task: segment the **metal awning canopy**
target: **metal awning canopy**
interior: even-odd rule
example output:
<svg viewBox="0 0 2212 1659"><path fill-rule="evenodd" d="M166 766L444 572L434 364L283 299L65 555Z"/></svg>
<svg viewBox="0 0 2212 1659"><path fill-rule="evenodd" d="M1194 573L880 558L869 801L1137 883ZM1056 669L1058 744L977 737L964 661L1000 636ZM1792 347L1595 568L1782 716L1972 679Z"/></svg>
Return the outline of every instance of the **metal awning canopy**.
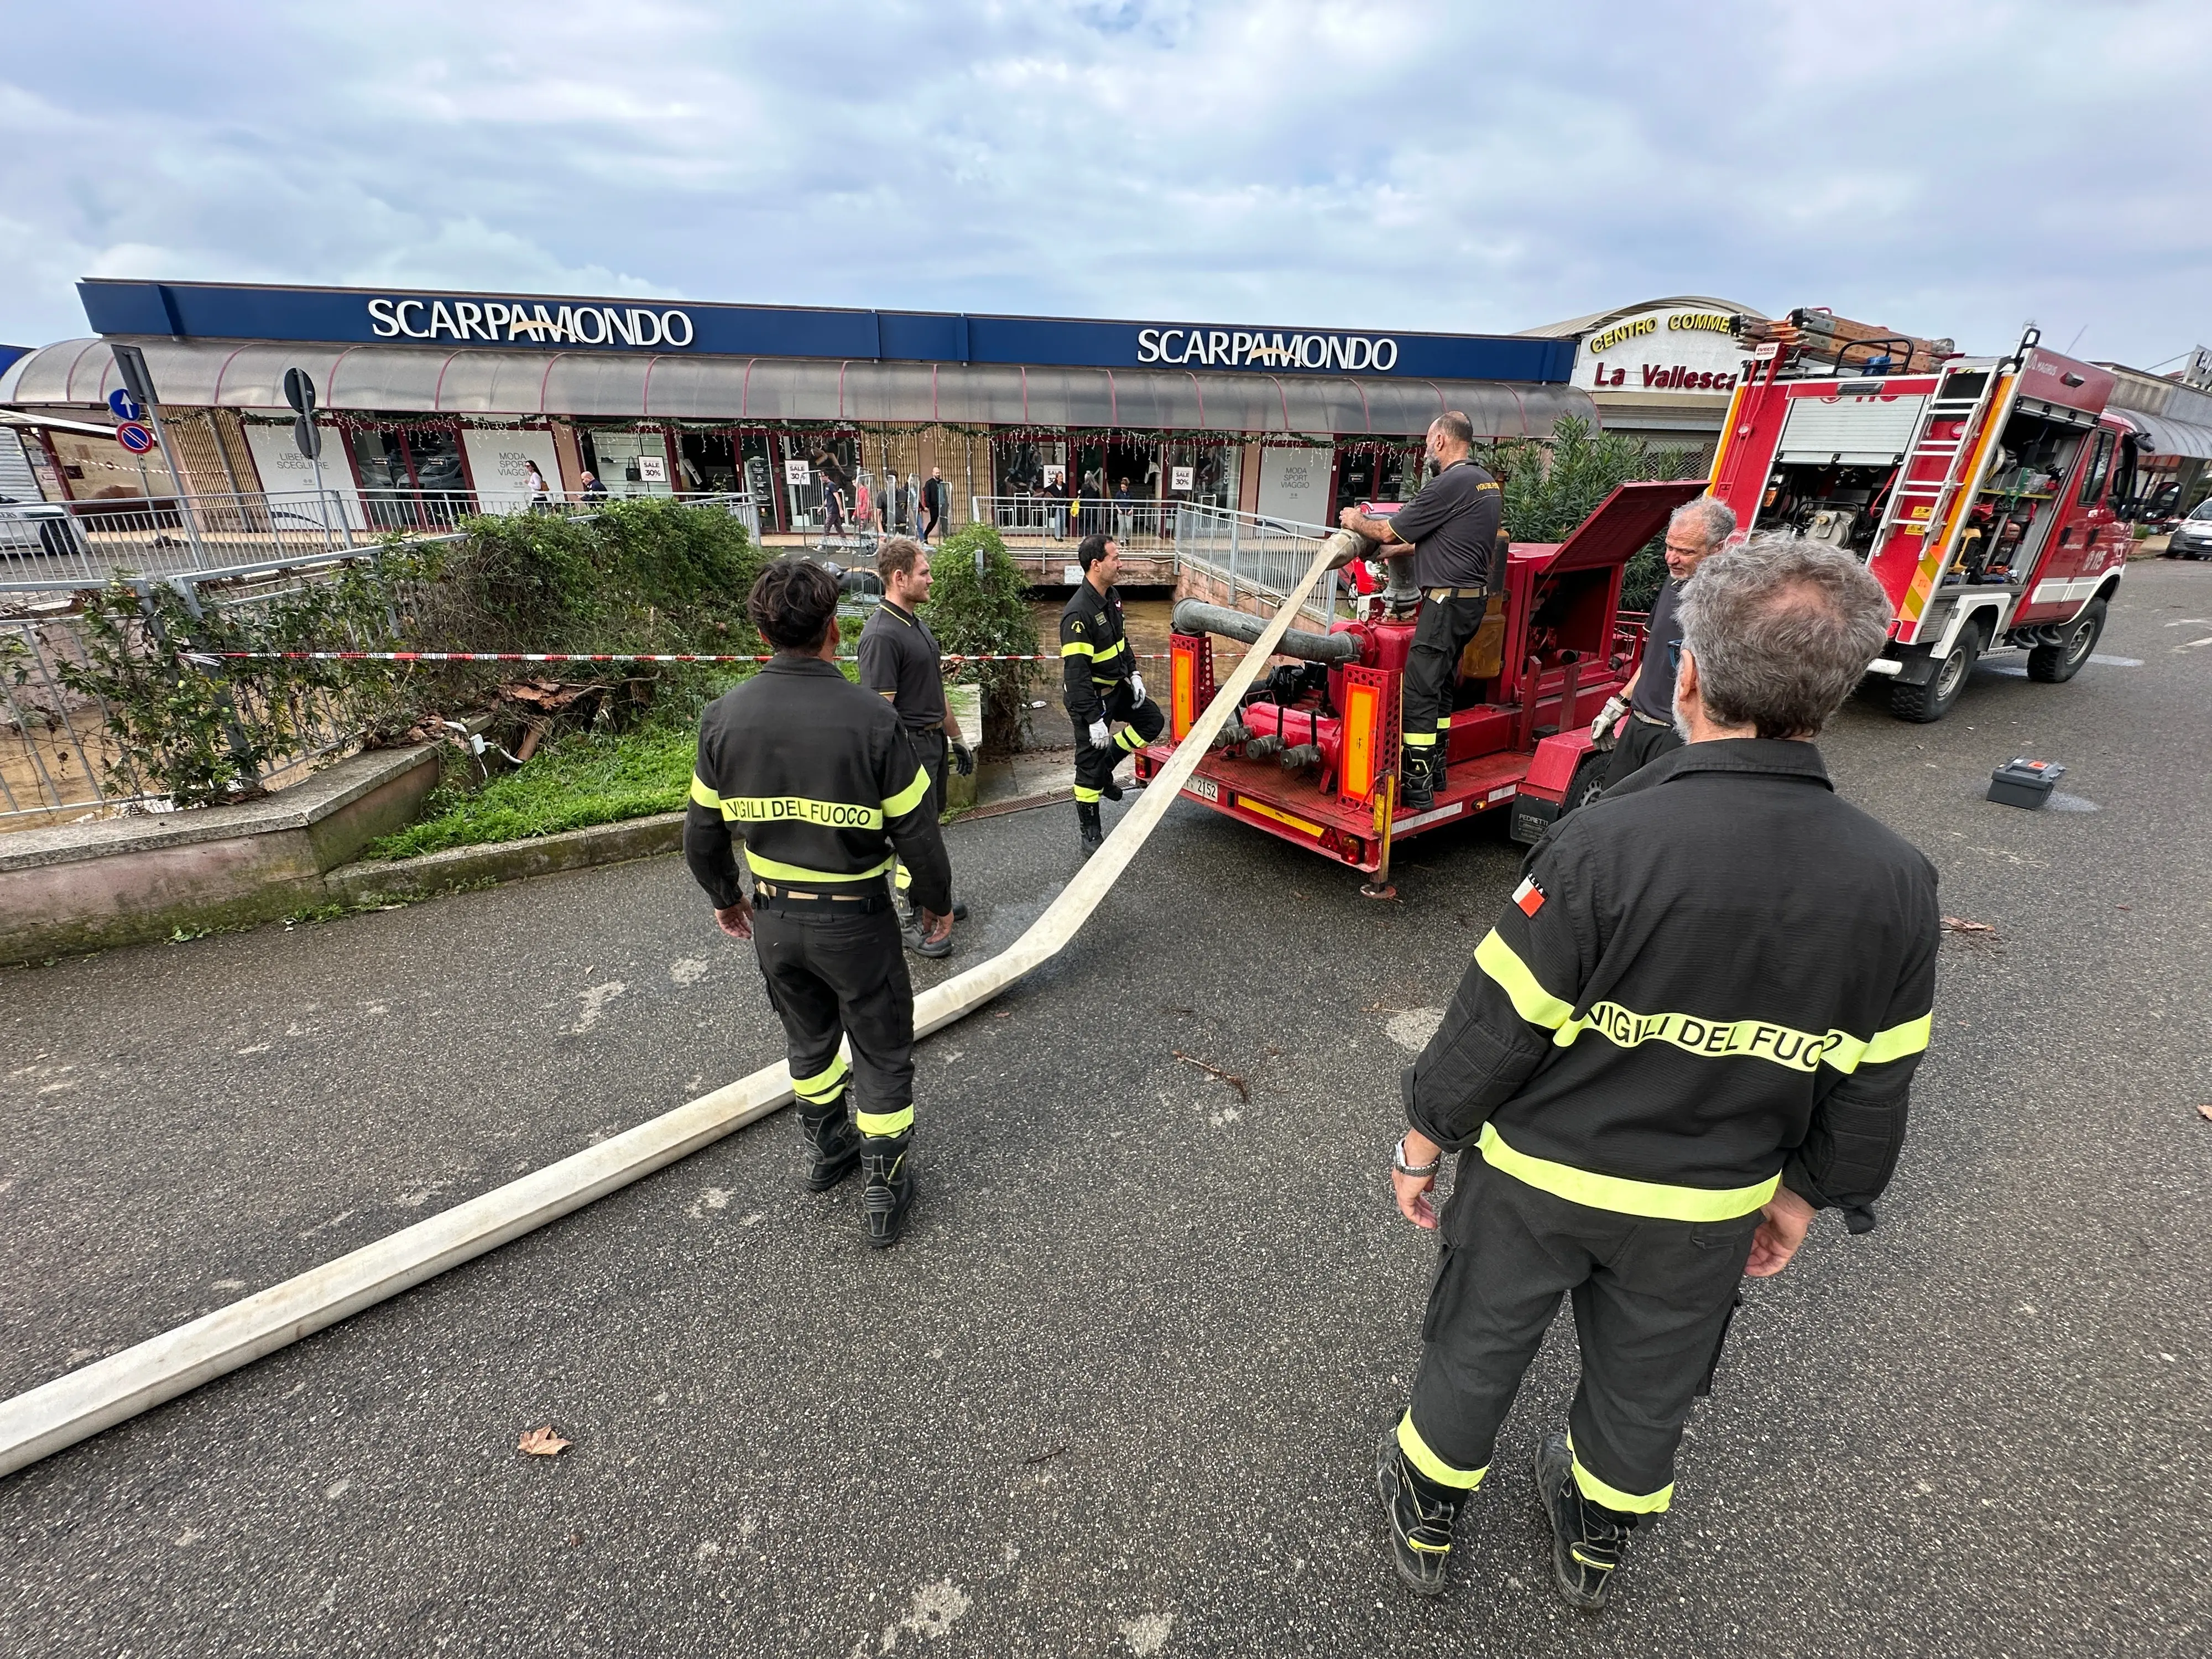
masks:
<svg viewBox="0 0 2212 1659"><path fill-rule="evenodd" d="M137 336L164 404L284 413L283 374L296 366L313 377L324 408L366 413L711 421L736 423L798 422L1144 429L1412 437L1448 409L1466 412L1480 437L1547 436L1561 415L1602 424L1588 393L1565 385L1365 376L1250 374L628 353L208 342ZM66 340L33 351L0 374L0 404L32 411L45 406L97 409L119 384L106 337Z"/></svg>
<svg viewBox="0 0 2212 1659"><path fill-rule="evenodd" d="M2154 456L2212 460L2212 427L2126 408L2112 407L2107 412L2120 417L2134 427Z"/></svg>

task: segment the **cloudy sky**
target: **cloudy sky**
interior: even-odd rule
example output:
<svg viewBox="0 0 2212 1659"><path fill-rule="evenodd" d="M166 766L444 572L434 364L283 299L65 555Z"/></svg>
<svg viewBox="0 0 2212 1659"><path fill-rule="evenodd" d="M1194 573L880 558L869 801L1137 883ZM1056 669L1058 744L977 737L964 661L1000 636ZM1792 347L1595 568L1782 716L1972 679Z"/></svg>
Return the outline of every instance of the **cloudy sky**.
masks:
<svg viewBox="0 0 2212 1659"><path fill-rule="evenodd" d="M1992 351L2033 319L2053 345L2148 367L2212 337L2211 4L2205 0L1437 1L1110 0L1058 7L970 0L838 5L382 0L372 6L122 0L64 5L15 0L0 9L0 340L35 344L85 331L72 283L82 275L422 287L1203 320L1368 330L1509 331L1661 295L1706 294L1775 312L1805 304Z"/></svg>

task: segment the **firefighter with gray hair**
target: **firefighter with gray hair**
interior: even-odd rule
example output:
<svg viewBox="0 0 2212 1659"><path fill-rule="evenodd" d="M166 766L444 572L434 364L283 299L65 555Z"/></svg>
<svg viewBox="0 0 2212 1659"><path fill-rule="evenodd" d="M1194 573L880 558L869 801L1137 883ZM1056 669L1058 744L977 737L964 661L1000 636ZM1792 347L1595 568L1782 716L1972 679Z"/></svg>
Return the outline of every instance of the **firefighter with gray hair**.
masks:
<svg viewBox="0 0 2212 1659"><path fill-rule="evenodd" d="M1440 1028L1401 1081L1409 1127L1392 1157L1395 1197L1407 1218L1442 1236L1410 1403L1379 1446L1376 1476L1400 1576L1417 1592L1444 1591L1455 1523L1495 1462L1500 1428L1563 1297L1572 1301L1582 1375L1566 1421L1530 1448L1558 1592L1577 1608L1602 1608L1636 1530L1673 1503L1677 1447L1693 1400L1711 1388L1742 1278L1782 1272L1821 1208L1841 1210L1852 1233L1868 1231L1903 1146L1909 1085L1929 1040L1939 924L1935 867L1915 847L1835 793L1814 740L1882 647L1889 611L1883 591L1856 558L1827 545L1765 535L1704 559L1679 596L1683 638L1670 708L1686 743L1553 826L1528 855L1518 889L1479 947ZM1431 1195L1444 1154L1458 1156L1455 1188L1439 1216Z"/></svg>
<svg viewBox="0 0 2212 1659"><path fill-rule="evenodd" d="M1708 495L1682 505L1670 517L1665 538L1665 560L1668 574L1652 605L1644 653L1638 669L1619 694L1609 699L1591 726L1591 737L1599 748L1611 750L1602 777L1603 787L1610 788L1657 757L1680 746L1673 706L1674 662L1683 634L1677 605L1684 585L1704 560L1722 549L1736 529L1736 516L1728 506Z"/></svg>

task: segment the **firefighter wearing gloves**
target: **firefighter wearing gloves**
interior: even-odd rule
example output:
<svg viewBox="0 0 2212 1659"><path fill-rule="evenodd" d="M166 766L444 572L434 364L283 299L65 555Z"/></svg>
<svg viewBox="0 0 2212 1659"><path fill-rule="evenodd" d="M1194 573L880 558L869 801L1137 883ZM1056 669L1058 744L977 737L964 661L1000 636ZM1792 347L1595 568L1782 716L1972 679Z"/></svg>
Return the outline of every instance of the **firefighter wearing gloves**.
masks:
<svg viewBox="0 0 2212 1659"><path fill-rule="evenodd" d="M1119 546L1112 538L1097 533L1082 538L1077 551L1085 575L1064 610L1059 624L1066 706L1073 723L1076 743L1074 793L1083 857L1087 858L1103 841L1100 800L1121 799L1112 774L1121 759L1159 737L1165 718L1147 696L1124 629L1121 600L1115 586L1119 572ZM1127 723L1116 732L1115 722Z"/></svg>
<svg viewBox="0 0 2212 1659"><path fill-rule="evenodd" d="M1388 520L1371 518L1350 507L1340 514L1341 527L1382 544L1412 544L1422 602L1403 680L1401 804L1410 811L1426 811L1446 786L1447 750L1460 659L1487 614L1491 559L1500 526L1502 496L1497 479L1472 460L1473 426L1467 416L1455 410L1438 416L1427 430L1426 453L1442 470L1418 495Z"/></svg>
<svg viewBox="0 0 2212 1659"><path fill-rule="evenodd" d="M871 1245L887 1248L901 1237L915 1189L911 1164L913 994L888 882L895 857L911 869L925 936L944 937L951 928L950 873L927 771L889 703L846 680L837 666L836 580L817 564L789 558L769 564L748 595L748 614L777 653L756 676L710 704L702 715L684 842L688 866L714 903L717 924L732 938L752 939L770 1000L783 1024L800 1121L812 1155L809 1188L826 1192L859 1169L866 1178L860 1205ZM742 836L754 893L746 899L729 839L733 826Z"/></svg>
<svg viewBox="0 0 2212 1659"><path fill-rule="evenodd" d="M1498 1431L1563 1295L1572 1298L1583 1367L1566 1431L1545 1434L1534 1460L1559 1593L1577 1607L1601 1608L1638 1524L1669 1508L1683 1421L1715 1370L1741 1277L1781 1272L1820 1207L1841 1208L1853 1233L1868 1230L1903 1142L1909 1084L1928 1042L1940 924L1934 868L1912 846L1834 794L1812 738L1854 689L1883 640L1889 611L1881 587L1854 557L1824 545L1764 538L1707 561L1681 596L1685 639L1674 699L1690 742L1546 833L1497 927L1484 939L1440 1028L1402 1081L1410 1127L1394 1156L1393 1188L1402 1212L1443 1237L1409 1407L1380 1445L1376 1475L1401 1577L1425 1594L1443 1590L1454 1522L1492 1465ZM1439 1218L1429 1206L1443 1152L1460 1154L1456 1188Z"/></svg>
<svg viewBox="0 0 2212 1659"><path fill-rule="evenodd" d="M945 802L945 774L948 760L961 777L973 775L975 760L945 697L939 643L918 613L929 597L933 580L927 551L912 538L893 538L882 544L875 562L885 597L862 629L857 651L861 684L890 702L932 781L931 811L941 818ZM895 872L894 885L908 907L908 947L927 958L949 956L953 947L950 934L934 939L921 929L911 889L912 870L902 862ZM951 913L955 922L966 919L967 906L956 901Z"/></svg>
<svg viewBox="0 0 2212 1659"><path fill-rule="evenodd" d="M1703 560L1723 547L1737 526L1734 511L1713 497L1702 497L1680 507L1670 517L1665 540L1665 557L1668 575L1653 602L1643 656L1638 668L1620 693L1609 700L1592 724L1591 736L1597 747L1612 751L1603 775L1603 787L1611 787L1652 760L1680 746L1684 740L1676 726L1673 701L1676 657L1682 636L1678 605L1682 587Z"/></svg>

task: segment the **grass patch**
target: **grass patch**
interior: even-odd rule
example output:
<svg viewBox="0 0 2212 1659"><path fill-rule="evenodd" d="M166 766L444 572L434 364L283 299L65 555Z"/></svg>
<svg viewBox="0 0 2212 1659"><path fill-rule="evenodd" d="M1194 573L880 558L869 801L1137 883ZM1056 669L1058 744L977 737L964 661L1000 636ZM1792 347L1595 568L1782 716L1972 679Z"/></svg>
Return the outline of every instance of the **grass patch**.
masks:
<svg viewBox="0 0 2212 1659"><path fill-rule="evenodd" d="M579 732L556 738L520 768L470 792L441 787L427 803L428 815L404 830L372 842L361 854L364 860L394 860L457 848L521 840L678 810L687 803L696 736L690 725L655 722L616 736Z"/></svg>

